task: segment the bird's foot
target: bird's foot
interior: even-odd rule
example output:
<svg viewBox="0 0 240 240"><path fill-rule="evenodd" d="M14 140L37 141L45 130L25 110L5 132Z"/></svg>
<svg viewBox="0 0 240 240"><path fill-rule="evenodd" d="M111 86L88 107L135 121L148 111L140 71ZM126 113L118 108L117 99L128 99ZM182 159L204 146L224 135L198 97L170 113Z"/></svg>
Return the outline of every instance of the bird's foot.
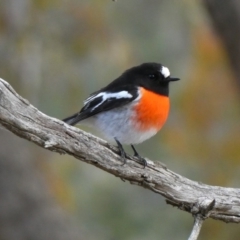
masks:
<svg viewBox="0 0 240 240"><path fill-rule="evenodd" d="M123 163L122 166L126 164L126 153L123 148L122 144L116 139L118 138L114 138L118 146L120 153Z"/></svg>
<svg viewBox="0 0 240 240"><path fill-rule="evenodd" d="M137 158L139 163L143 165L143 169L144 168L147 166L147 162L146 159L145 159L138 154L140 153L138 153L133 145L131 145L132 148L134 152L134 157L136 157ZM123 147L121 143L119 142L117 138L115 138L115 140L118 146L122 160L123 160L123 162L122 166L126 164L126 157L127 157Z"/></svg>
<svg viewBox="0 0 240 240"><path fill-rule="evenodd" d="M132 148L134 152L134 157L138 158L139 162L143 165L144 169L147 165L147 163L146 159L145 159L138 154L140 153L138 153L133 145L131 145Z"/></svg>

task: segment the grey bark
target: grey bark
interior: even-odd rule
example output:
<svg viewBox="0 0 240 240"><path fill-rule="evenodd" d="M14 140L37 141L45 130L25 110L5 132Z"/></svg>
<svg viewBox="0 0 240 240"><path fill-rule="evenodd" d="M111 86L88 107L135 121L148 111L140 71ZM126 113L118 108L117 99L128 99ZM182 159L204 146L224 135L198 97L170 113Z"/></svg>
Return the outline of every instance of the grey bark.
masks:
<svg viewBox="0 0 240 240"><path fill-rule="evenodd" d="M197 240L198 236L199 236L202 225L204 220L201 216L197 216L195 219L193 229L188 239L189 240Z"/></svg>
<svg viewBox="0 0 240 240"><path fill-rule="evenodd" d="M17 135L30 141L42 147L61 154L68 154L82 161L90 164L133 184L141 186L161 195L166 198L167 203L177 207L182 210L189 212L195 216L200 216L204 218L209 217L227 222L231 222L240 223L240 189L228 188L208 185L190 180L174 172L157 162L148 161L148 165L145 169L133 159L133 157L127 156L127 162L124 166L122 164L118 149L105 141L96 137L77 128L69 126L60 120L47 116L34 107L26 100L19 96L6 81L0 79L0 122L3 126Z"/></svg>

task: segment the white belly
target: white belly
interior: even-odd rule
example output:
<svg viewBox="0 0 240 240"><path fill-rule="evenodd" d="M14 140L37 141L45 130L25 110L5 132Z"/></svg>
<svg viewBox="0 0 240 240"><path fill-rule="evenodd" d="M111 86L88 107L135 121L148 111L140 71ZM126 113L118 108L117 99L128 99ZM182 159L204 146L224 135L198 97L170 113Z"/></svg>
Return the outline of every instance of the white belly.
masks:
<svg viewBox="0 0 240 240"><path fill-rule="evenodd" d="M139 131L138 128L131 118L129 118L131 108L129 106L125 106L101 113L100 113L81 122L96 128L102 134L105 139L111 142L116 138L123 144L137 144L142 142L156 134L158 130L154 128L150 129L147 131Z"/></svg>

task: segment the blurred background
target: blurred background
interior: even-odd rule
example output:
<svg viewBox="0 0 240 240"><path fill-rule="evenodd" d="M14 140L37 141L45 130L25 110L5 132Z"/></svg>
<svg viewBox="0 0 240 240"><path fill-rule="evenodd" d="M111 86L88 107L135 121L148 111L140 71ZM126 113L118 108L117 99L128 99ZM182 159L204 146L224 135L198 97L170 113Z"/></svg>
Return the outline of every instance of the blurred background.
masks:
<svg viewBox="0 0 240 240"><path fill-rule="evenodd" d="M144 62L153 61L159 62L168 67L173 75L182 80L172 85L170 90L171 102L171 112L167 123L158 135L137 147L142 156L146 156L150 159L163 162L172 170L193 180L208 184L229 187L239 187L240 129L239 119L240 73L238 66L240 62L240 3L236 0L223 1L217 0L172 0L120 0L116 1L106 0L0 0L0 77L8 81L20 95L27 99L41 111L51 116L61 119L79 110L84 99L91 93L116 78L126 69ZM0 134L0 240L74 239L125 240L187 239L191 231L193 220L191 215L166 204L163 197L142 188L131 185L94 167L67 156L62 156L42 149L9 133L1 127ZM240 229L236 224L227 224L209 219L205 222L199 239L239 239Z"/></svg>

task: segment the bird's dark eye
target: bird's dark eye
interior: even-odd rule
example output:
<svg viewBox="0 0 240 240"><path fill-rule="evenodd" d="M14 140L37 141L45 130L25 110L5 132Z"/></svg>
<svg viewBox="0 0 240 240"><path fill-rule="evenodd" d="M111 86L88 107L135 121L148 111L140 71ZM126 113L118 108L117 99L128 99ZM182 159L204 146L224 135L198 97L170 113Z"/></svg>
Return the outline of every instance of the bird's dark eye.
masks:
<svg viewBox="0 0 240 240"><path fill-rule="evenodd" d="M150 74L148 75L149 79L156 80L157 76L154 74Z"/></svg>

